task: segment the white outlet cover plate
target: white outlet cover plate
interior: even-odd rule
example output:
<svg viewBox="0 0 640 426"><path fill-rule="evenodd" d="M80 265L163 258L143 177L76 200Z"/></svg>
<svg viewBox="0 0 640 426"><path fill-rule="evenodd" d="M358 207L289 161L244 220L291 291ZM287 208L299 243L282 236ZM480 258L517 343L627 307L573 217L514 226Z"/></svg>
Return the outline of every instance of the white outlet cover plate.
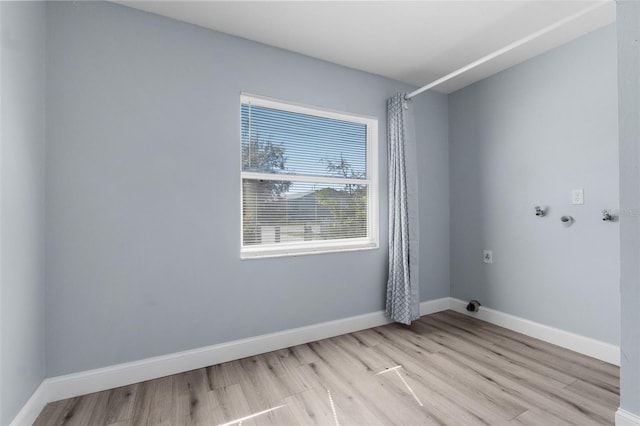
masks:
<svg viewBox="0 0 640 426"><path fill-rule="evenodd" d="M573 205L583 205L584 203L584 190L582 189L573 189L571 193L571 201Z"/></svg>
<svg viewBox="0 0 640 426"><path fill-rule="evenodd" d="M491 264L492 264L493 259L492 252L491 250L484 250L483 257L483 259L484 263Z"/></svg>

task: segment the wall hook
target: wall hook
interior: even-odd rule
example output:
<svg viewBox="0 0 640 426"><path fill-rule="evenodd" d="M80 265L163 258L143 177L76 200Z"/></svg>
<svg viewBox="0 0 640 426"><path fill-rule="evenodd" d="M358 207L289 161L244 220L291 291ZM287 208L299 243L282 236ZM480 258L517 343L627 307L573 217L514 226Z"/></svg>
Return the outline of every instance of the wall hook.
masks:
<svg viewBox="0 0 640 426"><path fill-rule="evenodd" d="M616 216L610 213L609 212L609 211L605 209L606 210L602 210L602 216L603 214L602 220L605 221L611 222L615 221L616 217Z"/></svg>
<svg viewBox="0 0 640 426"><path fill-rule="evenodd" d="M539 217L544 217L546 214L546 209L542 209L540 206L536 206L535 208L534 206L535 211L535 215Z"/></svg>

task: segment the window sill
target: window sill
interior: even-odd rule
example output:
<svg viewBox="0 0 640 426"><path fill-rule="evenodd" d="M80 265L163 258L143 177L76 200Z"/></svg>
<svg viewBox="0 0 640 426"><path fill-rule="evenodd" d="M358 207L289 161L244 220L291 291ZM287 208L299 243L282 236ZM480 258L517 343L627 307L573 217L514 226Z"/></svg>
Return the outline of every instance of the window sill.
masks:
<svg viewBox="0 0 640 426"><path fill-rule="evenodd" d="M246 260L270 258L285 257L292 257L322 254L347 252L373 250L379 249L379 245L376 243L366 243L366 244L331 246L322 247L278 248L269 249L262 247L259 249L243 249L240 256L241 260Z"/></svg>

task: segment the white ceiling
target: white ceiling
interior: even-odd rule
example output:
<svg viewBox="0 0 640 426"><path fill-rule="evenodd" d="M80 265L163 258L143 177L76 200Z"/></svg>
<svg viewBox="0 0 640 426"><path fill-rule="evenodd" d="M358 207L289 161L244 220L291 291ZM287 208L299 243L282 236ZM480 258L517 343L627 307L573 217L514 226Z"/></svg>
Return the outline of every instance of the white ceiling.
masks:
<svg viewBox="0 0 640 426"><path fill-rule="evenodd" d="M442 1L200 1L116 1L121 4L342 65L405 82L417 86L422 86L533 32L590 6L594 1L566 0L452 1ZM449 93L615 21L615 2L611 2L544 36L437 87L440 92Z"/></svg>

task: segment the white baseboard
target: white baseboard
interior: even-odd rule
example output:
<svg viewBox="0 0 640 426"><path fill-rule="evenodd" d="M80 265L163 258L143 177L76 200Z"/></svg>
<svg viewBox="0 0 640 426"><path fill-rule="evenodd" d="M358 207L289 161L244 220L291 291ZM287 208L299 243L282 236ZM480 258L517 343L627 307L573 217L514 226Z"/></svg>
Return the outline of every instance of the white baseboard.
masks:
<svg viewBox="0 0 640 426"><path fill-rule="evenodd" d="M438 312L444 311L450 309L450 297L443 297L445 298L436 299L429 301L421 302L420 307L420 315L422 316L427 315Z"/></svg>
<svg viewBox="0 0 640 426"><path fill-rule="evenodd" d="M615 418L615 426L640 426L640 416L619 408L616 413Z"/></svg>
<svg viewBox="0 0 640 426"><path fill-rule="evenodd" d="M20 411L11 424L16 426L31 425L47 403L59 400L149 380L259 354L391 323L382 311L371 313L234 341L92 370L45 379ZM425 315L451 309L506 328L618 365L620 352L617 346L544 325L482 306L478 313L470 313L465 310L466 302L454 298L446 297L420 303L420 314ZM616 424L627 425L640 425L640 422L628 423L640 418L623 410L618 410L616 417Z"/></svg>
<svg viewBox="0 0 640 426"><path fill-rule="evenodd" d="M251 356L340 335L387 324L391 322L382 311L371 313L288 330L161 356L45 379L41 385L11 424L16 426L31 425L47 403L59 400L127 385ZM421 316L449 309L449 297L420 303Z"/></svg>
<svg viewBox="0 0 640 426"><path fill-rule="evenodd" d="M46 390L45 380L40 385L27 402L18 413L11 423L10 426L28 426L32 425L47 403L52 401L48 397Z"/></svg>
<svg viewBox="0 0 640 426"><path fill-rule="evenodd" d="M620 364L620 350L618 346L556 328L545 325L519 317L488 308L482 306L479 311L474 313L466 311L467 302L454 298L450 298L450 309L532 337L581 353L606 362L619 366Z"/></svg>

